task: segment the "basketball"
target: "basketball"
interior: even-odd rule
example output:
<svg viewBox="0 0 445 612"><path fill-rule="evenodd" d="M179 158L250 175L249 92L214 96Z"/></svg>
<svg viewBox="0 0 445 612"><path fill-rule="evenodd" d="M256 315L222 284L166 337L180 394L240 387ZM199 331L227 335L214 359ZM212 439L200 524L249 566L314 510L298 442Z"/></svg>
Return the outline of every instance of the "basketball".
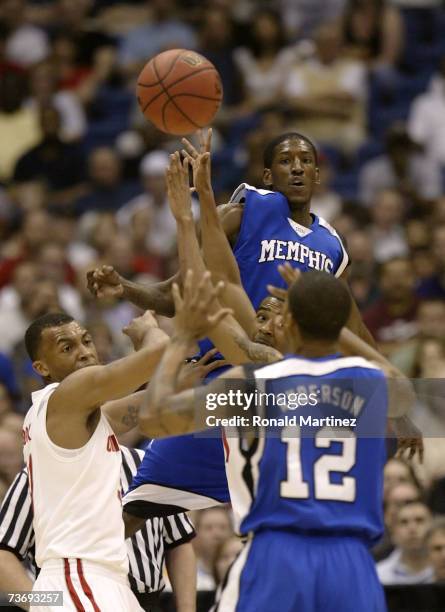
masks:
<svg viewBox="0 0 445 612"><path fill-rule="evenodd" d="M175 135L187 135L207 125L212 121L220 106L223 94L220 76L211 62L196 52L182 49L172 49L159 54L152 58L141 71L137 83L137 96L140 107L144 116L158 128L164 132Z"/></svg>

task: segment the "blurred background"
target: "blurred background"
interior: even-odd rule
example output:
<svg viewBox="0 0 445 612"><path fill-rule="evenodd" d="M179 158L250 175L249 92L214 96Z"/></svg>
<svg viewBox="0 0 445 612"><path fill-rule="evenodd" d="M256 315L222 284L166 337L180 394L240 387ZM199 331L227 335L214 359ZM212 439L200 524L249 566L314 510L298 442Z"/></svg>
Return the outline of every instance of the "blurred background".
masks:
<svg viewBox="0 0 445 612"><path fill-rule="evenodd" d="M213 183L218 203L225 203L240 181L261 187L263 147L277 134L291 129L305 133L319 146L321 180L313 199L313 211L329 221L345 239L351 259L350 284L365 321L385 354L409 376L438 381L445 378L445 6L441 0L276 0L272 3L253 0L158 0L126 2L115 0L1 0L0 5L0 501L22 463L21 423L30 402L30 392L42 386L24 352L23 333L34 317L62 309L89 327L104 363L131 350L120 330L138 312L129 302L96 302L86 290L85 271L102 263L112 264L124 277L146 283L167 278L177 270L174 220L168 208L164 178L169 153L181 147L179 140L158 131L143 118L136 104L135 89L137 74L150 57L169 48L193 48L212 61L221 75L225 98L214 124ZM445 525L424 540L433 516L445 514L445 406L438 393L422 393L414 417L419 426L429 425L424 466L391 459L385 472L385 540L376 552L381 580L386 584L421 584L445 580ZM199 588L213 590L223 574L222 568L239 548L226 510L216 509L198 515L196 549L200 559ZM137 433L127 443L140 444Z"/></svg>

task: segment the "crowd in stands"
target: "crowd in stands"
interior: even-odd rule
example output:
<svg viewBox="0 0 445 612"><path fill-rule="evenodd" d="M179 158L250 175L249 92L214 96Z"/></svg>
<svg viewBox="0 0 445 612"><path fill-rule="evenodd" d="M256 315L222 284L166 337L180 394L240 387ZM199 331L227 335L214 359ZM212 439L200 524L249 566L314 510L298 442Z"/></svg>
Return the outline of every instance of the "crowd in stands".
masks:
<svg viewBox="0 0 445 612"><path fill-rule="evenodd" d="M278 133L290 130L306 133L318 146L321 180L313 199L313 211L328 220L345 239L351 260L349 270L351 290L382 352L409 377L421 379L414 420L425 433L425 465L390 459L385 470L385 537L375 552L379 577L385 584L414 584L445 581L445 522L445 475L445 344L445 4L440 0L249 0L2 0L0 7L0 501L22 463L21 426L32 392L42 385L26 355L22 336L30 322L41 314L62 309L89 327L104 363L131 350L120 331L139 311L126 301L95 300L86 289L86 271L102 263L113 265L123 277L143 283L166 279L177 271L176 227L167 202L164 175L170 153L181 147L179 138L159 132L140 115L134 91L138 73L150 57L169 48L193 48L212 61L221 75L225 100L214 122L213 183L218 203L225 203L241 181L261 187L264 146ZM227 509L214 509L197 515L198 588L213 590L239 548ZM171 320L160 323L168 330Z"/></svg>

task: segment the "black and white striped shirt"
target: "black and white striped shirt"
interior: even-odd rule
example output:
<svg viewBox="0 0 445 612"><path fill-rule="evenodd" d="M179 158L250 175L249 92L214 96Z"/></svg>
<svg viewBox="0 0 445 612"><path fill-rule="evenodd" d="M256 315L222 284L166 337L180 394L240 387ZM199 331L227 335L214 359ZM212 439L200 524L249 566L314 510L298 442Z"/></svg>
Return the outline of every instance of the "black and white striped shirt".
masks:
<svg viewBox="0 0 445 612"><path fill-rule="evenodd" d="M129 564L129 582L133 591L141 593L156 592L164 589L163 570L166 549L174 547L189 541L195 536L194 528L185 514L181 513L162 518L154 518L147 521L145 526L127 541ZM16 477L5 497L0 510L0 549L9 550L28 566L35 577L37 570L35 559L35 542L31 499L29 494L27 469L25 467ZM122 490L126 491L144 455L143 451L121 447L122 460L121 477Z"/></svg>

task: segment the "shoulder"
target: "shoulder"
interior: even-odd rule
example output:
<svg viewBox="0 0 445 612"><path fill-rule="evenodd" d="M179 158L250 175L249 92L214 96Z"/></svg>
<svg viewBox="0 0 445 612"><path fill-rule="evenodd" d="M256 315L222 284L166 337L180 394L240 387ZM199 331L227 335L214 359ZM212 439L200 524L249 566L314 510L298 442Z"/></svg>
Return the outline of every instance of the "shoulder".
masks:
<svg viewBox="0 0 445 612"><path fill-rule="evenodd" d="M216 208L225 234L232 245L236 242L237 237L240 230L244 207L244 203L240 202L234 203L230 203L220 205Z"/></svg>

